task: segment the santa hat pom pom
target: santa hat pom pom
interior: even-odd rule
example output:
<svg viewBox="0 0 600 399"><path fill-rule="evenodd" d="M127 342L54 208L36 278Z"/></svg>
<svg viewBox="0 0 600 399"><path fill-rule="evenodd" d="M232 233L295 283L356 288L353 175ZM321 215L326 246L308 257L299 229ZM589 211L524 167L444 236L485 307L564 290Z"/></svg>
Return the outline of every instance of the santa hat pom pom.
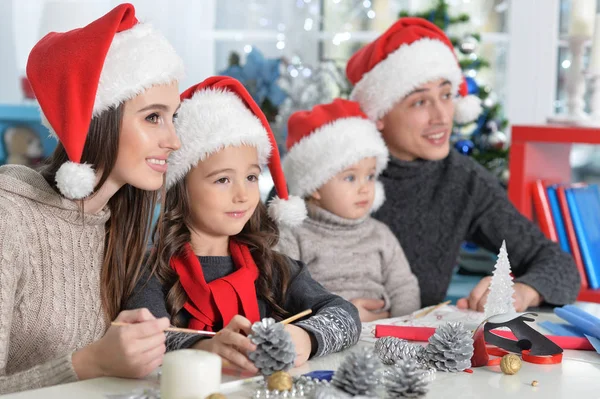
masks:
<svg viewBox="0 0 600 399"><path fill-rule="evenodd" d="M455 115L454 119L457 123L461 124L465 124L474 121L481 114L482 110L481 103L481 99L474 95L468 95L464 97L459 97L456 101Z"/></svg>
<svg viewBox="0 0 600 399"><path fill-rule="evenodd" d="M81 164L69 161L62 164L56 173L55 177L58 189L66 198L73 199L81 199L87 197L93 192L96 182L96 178L94 170L90 164Z"/></svg>
<svg viewBox="0 0 600 399"><path fill-rule="evenodd" d="M286 200L276 197L269 202L268 207L268 214L270 218L278 224L290 226L295 226L301 224L307 216L307 211L305 203L302 198L295 196L288 196L290 197Z"/></svg>
<svg viewBox="0 0 600 399"><path fill-rule="evenodd" d="M376 181L375 184L375 191L374 200L371 209L371 213L375 212L376 211L382 206L385 201L385 190L383 185L380 181Z"/></svg>

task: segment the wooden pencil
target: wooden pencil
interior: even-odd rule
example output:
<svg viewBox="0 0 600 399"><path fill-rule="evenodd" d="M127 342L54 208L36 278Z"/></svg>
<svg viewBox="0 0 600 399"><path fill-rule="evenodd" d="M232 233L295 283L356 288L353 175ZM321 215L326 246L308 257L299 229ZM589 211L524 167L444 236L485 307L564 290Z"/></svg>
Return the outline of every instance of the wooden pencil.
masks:
<svg viewBox="0 0 600 399"><path fill-rule="evenodd" d="M200 330L189 329L185 328L169 327L164 330L164 331L173 332L178 332L182 333L191 334L208 335L212 336L216 335L216 332L215 332ZM112 322L111 325L118 326L125 326L130 325L130 323L118 322Z"/></svg>
<svg viewBox="0 0 600 399"><path fill-rule="evenodd" d="M280 323L285 325L290 323L307 315L312 313L312 309L308 309L288 318L281 321Z"/></svg>
<svg viewBox="0 0 600 399"><path fill-rule="evenodd" d="M439 308L446 305L450 304L452 302L449 300L444 302L443 302L424 310L421 312L415 315L414 318L420 318L425 316Z"/></svg>

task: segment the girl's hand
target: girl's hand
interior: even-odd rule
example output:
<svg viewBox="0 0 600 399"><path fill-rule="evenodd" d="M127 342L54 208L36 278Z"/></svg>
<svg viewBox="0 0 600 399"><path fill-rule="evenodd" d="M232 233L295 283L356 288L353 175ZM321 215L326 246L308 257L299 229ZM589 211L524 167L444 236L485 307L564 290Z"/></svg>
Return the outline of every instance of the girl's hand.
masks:
<svg viewBox="0 0 600 399"><path fill-rule="evenodd" d="M242 334L249 334L251 330L251 322L241 315L237 315L232 318L229 324L216 335L209 339L205 339L201 340L193 346L194 348L211 352L216 354L237 366L248 371L256 373L258 370L248 358L246 353L256 350L256 345L254 345L248 337Z"/></svg>
<svg viewBox="0 0 600 399"><path fill-rule="evenodd" d="M291 324L286 324L285 329L291 336L295 346L296 354L296 358L294 364L295 368L305 363L308 359L312 350L312 347L310 335L303 329Z"/></svg>
<svg viewBox="0 0 600 399"><path fill-rule="evenodd" d="M167 318L156 319L146 308L120 312L115 321L129 323L125 326L111 326L102 338L74 353L72 359L74 369L80 379L86 379L107 376L130 378L141 378L145 377L157 368L162 363L166 348L164 331L171 324Z"/></svg>

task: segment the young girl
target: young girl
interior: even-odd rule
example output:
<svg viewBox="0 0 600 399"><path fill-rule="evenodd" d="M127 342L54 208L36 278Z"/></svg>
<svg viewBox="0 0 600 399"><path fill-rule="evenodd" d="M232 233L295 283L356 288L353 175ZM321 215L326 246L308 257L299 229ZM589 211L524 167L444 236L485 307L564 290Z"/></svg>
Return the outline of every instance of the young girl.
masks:
<svg viewBox="0 0 600 399"><path fill-rule="evenodd" d="M296 365L302 364L311 356L319 356L346 348L359 340L360 322L356 308L350 303L328 292L311 278L306 268L273 250L278 238L278 228L274 220L283 223L299 223L305 216L304 203L298 198L287 198L287 191L274 138L264 115L243 86L235 79L215 76L184 92L177 127L182 143L182 150L171 155L167 180L168 192L166 196L165 211L149 262L159 279L148 282L140 281L139 290L131 306L147 306L157 316L169 315L174 325L223 332L210 339L188 341L186 345L214 352L242 368L257 371L245 354L255 348L247 337L252 323L266 317L281 319L311 308L312 315L286 327L294 341L297 353ZM269 204L269 215L260 200L258 182L261 166L268 163L279 197ZM166 294L166 306L155 299L162 296Z"/></svg>
<svg viewBox="0 0 600 399"><path fill-rule="evenodd" d="M157 320L146 310L119 312L134 287L149 234L149 221L156 199L155 191L162 187L168 154L180 146L172 120L179 105L177 82L183 71L181 60L162 36L144 24L138 24L133 6L125 3L85 27L64 33L49 33L33 49L28 59L27 74L40 105L43 120L60 141L53 155L39 173L23 166L9 165L0 168L0 388L0 394L102 376L143 377L161 364L165 349L163 331L169 324L167 319ZM137 323L126 327L107 327L114 318L120 322Z"/></svg>
<svg viewBox="0 0 600 399"><path fill-rule="evenodd" d="M358 103L337 98L331 104L317 105L310 111L300 111L291 115L288 122L287 154L283 161L283 168L291 194L307 199L308 217L301 226L282 227L278 249L283 253L306 264L314 278L332 292L352 301L358 308L362 322L405 315L421 307L417 278L412 273L401 246L386 225L370 217L370 212L380 206L384 199L383 190L375 180L388 162L388 151L375 125L362 112Z"/></svg>

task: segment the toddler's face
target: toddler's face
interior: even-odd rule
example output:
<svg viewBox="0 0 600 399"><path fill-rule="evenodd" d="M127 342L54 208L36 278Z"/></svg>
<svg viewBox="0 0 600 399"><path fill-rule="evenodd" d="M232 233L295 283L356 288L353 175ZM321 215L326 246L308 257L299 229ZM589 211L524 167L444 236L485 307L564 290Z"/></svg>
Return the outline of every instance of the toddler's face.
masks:
<svg viewBox="0 0 600 399"><path fill-rule="evenodd" d="M241 231L254 212L260 199L258 180L260 173L256 148L250 146L230 147L218 151L199 163L186 176L193 229L216 237L237 235Z"/></svg>
<svg viewBox="0 0 600 399"><path fill-rule="evenodd" d="M375 192L376 170L376 157L370 157L362 160L339 173L313 193L312 198L315 203L322 208L338 216L348 219L358 219L366 215L370 212L373 203Z"/></svg>

